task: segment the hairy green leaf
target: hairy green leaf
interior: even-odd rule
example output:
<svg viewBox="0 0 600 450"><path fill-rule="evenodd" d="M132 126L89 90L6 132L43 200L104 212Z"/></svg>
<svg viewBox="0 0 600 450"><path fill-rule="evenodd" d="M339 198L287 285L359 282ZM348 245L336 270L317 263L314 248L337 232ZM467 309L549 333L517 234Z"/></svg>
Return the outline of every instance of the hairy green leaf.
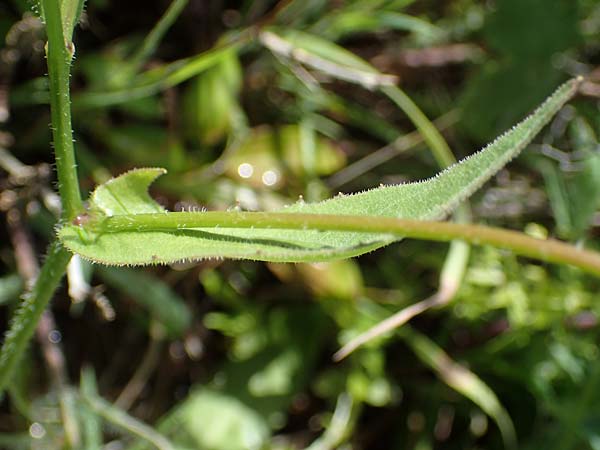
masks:
<svg viewBox="0 0 600 450"><path fill-rule="evenodd" d="M143 169L135 169L119 177L112 179L96 188L91 197L92 208L96 208L106 216L163 212L166 211L148 195L148 186L159 176L167 172L160 168L145 168Z"/></svg>
<svg viewBox="0 0 600 450"><path fill-rule="evenodd" d="M146 194L147 186L161 173L161 169L138 169L120 176L97 188L91 199L90 217L65 226L58 233L65 246L86 258L100 263L122 265L137 265L221 257L287 262L306 261L323 261L359 255L391 243L399 238L392 234L339 231L321 231L314 229L283 229L246 226L233 229L227 219L234 220L236 213L226 214L222 226L199 226L203 213L167 213ZM299 202L279 212L327 215L359 215L367 218L380 217L431 220L441 219L462 201L468 197L530 142L539 131L576 91L580 80L571 80L563 85L539 108L530 116L484 149L430 179L414 183L381 187L353 195L339 196L319 203L309 204Z"/></svg>

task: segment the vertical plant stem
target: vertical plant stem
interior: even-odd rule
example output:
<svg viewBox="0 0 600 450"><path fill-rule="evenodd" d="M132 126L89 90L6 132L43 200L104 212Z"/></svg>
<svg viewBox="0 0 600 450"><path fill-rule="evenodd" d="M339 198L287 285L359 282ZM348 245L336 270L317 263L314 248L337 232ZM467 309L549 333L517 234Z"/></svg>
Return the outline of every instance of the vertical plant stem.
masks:
<svg viewBox="0 0 600 450"><path fill-rule="evenodd" d="M71 124L70 99L69 89L70 65L74 50L72 43L66 40L64 35L59 0L41 0L45 15L48 41L47 46L47 54L50 89L52 128L60 193L62 204L62 218L67 221L72 220L82 209L82 204L76 167ZM30 293L26 295L14 316L0 351L0 397L10 381L42 314L58 286L72 255L56 240L49 248L46 260Z"/></svg>
<svg viewBox="0 0 600 450"><path fill-rule="evenodd" d="M45 361L53 380L53 384L58 395L65 433L66 449L78 448L79 435L76 415L73 410L72 397L67 386L68 382L66 373L64 356L58 343L54 343L49 339L50 333L57 327L50 311L46 310L42 315L37 327L38 340L42 348ZM21 219L21 214L18 208L14 208L8 211L7 218L8 229L14 249L15 258L17 267L27 286L32 286L39 274L39 267L33 243L26 226Z"/></svg>
<svg viewBox="0 0 600 450"><path fill-rule="evenodd" d="M42 0L45 14L48 41L47 46L47 56L50 94L52 129L58 179L58 185L63 208L62 218L67 221L73 219L82 209L82 204L76 167L71 122L70 97L70 66L74 51L73 44L65 39L62 26L60 4L59 0Z"/></svg>
<svg viewBox="0 0 600 450"><path fill-rule="evenodd" d="M62 245L56 240L49 248L48 254L33 289L26 296L13 317L10 328L7 333L0 352L0 397L11 381L16 367L26 349L27 345L33 334L39 320L54 292L57 288L66 270L67 265L71 257L71 253L62 247Z"/></svg>

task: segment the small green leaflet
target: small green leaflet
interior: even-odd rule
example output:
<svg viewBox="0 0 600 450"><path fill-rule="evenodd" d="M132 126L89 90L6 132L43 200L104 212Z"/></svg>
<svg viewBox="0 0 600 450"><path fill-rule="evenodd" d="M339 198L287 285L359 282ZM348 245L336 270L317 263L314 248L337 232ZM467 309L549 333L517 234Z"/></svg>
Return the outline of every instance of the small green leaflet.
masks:
<svg viewBox="0 0 600 450"><path fill-rule="evenodd" d="M96 188L90 199L90 217L62 227L57 234L68 249L92 261L110 265L143 265L209 258L228 258L283 262L315 262L356 256L397 241L399 237L389 234L336 231L320 231L313 229L238 228L215 227L193 228L186 225L185 219L175 225L142 231L133 229L103 231L101 224L103 218L117 216L133 221L140 214L169 214L148 195L147 190L154 179L164 173L164 169L144 168L130 171ZM278 212L289 213L393 217L407 219L438 220L444 217L522 150L576 92L581 80L574 79L565 83L530 116L482 150L427 180L413 183L381 187L356 194L340 196L318 203L297 203Z"/></svg>

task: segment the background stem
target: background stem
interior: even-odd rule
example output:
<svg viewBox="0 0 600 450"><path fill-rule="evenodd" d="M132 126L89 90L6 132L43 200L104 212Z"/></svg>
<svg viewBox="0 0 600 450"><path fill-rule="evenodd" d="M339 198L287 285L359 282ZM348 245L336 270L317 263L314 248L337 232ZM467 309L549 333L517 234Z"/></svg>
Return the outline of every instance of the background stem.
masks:
<svg viewBox="0 0 600 450"><path fill-rule="evenodd" d="M132 58L131 64L136 73L147 61L149 57L153 54L164 35L177 19L187 4L189 0L173 0L164 14L144 40L141 47Z"/></svg>
<svg viewBox="0 0 600 450"><path fill-rule="evenodd" d="M439 166L443 168L454 164L456 160L447 143L435 126L418 107L402 90L395 86L382 86L381 91L393 101L408 117L417 128L421 134L424 140L429 146L431 151Z"/></svg>
<svg viewBox="0 0 600 450"><path fill-rule="evenodd" d="M175 448L167 438L155 430L151 427L129 415L124 411L114 406L100 397L91 395L86 392L81 398L89 408L108 422L132 434L145 440L150 443L159 450L174 450Z"/></svg>

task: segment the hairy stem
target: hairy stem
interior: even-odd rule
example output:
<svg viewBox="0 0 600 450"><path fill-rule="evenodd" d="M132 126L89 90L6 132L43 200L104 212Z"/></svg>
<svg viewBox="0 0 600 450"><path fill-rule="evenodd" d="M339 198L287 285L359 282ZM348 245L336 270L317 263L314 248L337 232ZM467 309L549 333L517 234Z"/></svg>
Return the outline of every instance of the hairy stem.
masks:
<svg viewBox="0 0 600 450"><path fill-rule="evenodd" d="M63 208L62 219L71 220L82 210L82 204L76 167L71 122L70 97L70 66L74 51L73 44L64 38L59 0L42 0L45 14L48 41L47 48L48 75L49 77L52 129L58 179L58 185Z"/></svg>
<svg viewBox="0 0 600 450"><path fill-rule="evenodd" d="M569 264L596 275L600 276L600 253L577 248L571 245L552 239L538 239L519 232L480 225L430 221L411 220L386 217L374 217L339 215L251 212L172 212L166 213L123 215L109 217L87 225L91 231L102 233L129 231L145 231L154 230L175 231L184 229L217 227L228 228L313 229L327 231L343 231L392 234L402 237L408 237L436 241L447 241L458 239L477 245L490 245L511 250L517 254L549 262Z"/></svg>
<svg viewBox="0 0 600 450"><path fill-rule="evenodd" d="M26 347L34 332L38 322L47 305L58 286L66 270L67 265L71 257L71 253L62 247L57 240L49 248L47 257L32 291L26 296L13 317L10 328L7 333L0 352L0 396L12 380L15 369L25 351Z"/></svg>
<svg viewBox="0 0 600 450"><path fill-rule="evenodd" d="M63 208L62 213L63 220L71 220L82 210L82 204L75 161L71 123L69 88L70 64L74 52L72 42L66 40L63 31L60 4L59 0L42 0L45 15L48 41L47 48L48 71L50 86L52 128L60 193ZM7 387L43 312L58 286L64 274L72 254L56 241L50 245L46 260L31 291L24 299L15 314L0 350L0 396Z"/></svg>

